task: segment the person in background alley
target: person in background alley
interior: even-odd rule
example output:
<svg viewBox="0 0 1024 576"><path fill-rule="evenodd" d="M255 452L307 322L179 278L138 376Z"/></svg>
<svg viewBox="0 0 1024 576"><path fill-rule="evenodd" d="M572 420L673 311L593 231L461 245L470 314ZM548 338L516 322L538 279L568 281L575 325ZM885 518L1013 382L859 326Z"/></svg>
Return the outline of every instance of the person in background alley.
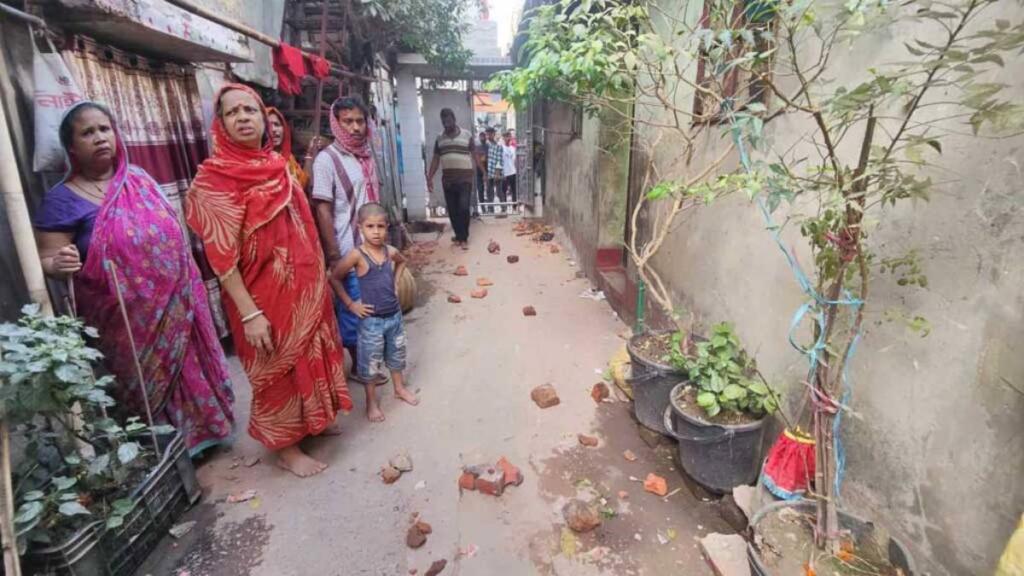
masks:
<svg viewBox="0 0 1024 576"><path fill-rule="evenodd" d="M58 129L69 169L64 179L47 193L35 222L44 272L57 279L73 275L75 307L88 325L100 331L99 343L108 368L118 381L113 395L137 416L146 414L129 337L133 339L138 349L149 404L156 423L172 425L182 433L191 456L196 457L207 448L230 441L234 431L233 394L226 361L216 333L202 278L192 256L190 246L173 208L149 173L129 163L127 150L109 110L97 104L83 101L67 111ZM131 329L126 328L117 295L120 288Z"/></svg>
<svg viewBox="0 0 1024 576"><path fill-rule="evenodd" d="M335 422L338 412L353 407L344 376L343 358L322 251L312 214L303 191L289 174L286 159L275 151L266 130L268 114L257 92L241 84L228 84L219 91L215 100L216 116L211 130L212 156L202 163L186 199L187 224L202 238L211 267L219 276L236 349L253 391L249 434L278 455L278 465L302 478L322 472L327 465L305 454L298 445L306 436L337 434Z"/></svg>
<svg viewBox="0 0 1024 576"><path fill-rule="evenodd" d="M444 131L438 135L435 141L433 156L427 176L428 190L433 193L433 179L439 167L442 171L442 182L447 210L454 234L453 243L467 250L471 215L470 213L474 183L475 170L474 166L475 148L472 133L457 126L454 112L449 107L441 110L440 116Z"/></svg>
<svg viewBox="0 0 1024 576"><path fill-rule="evenodd" d="M362 242L356 219L357 210L367 201L377 201L379 186L375 162L369 143L368 111L362 99L356 96L338 98L331 107L330 125L335 141L316 156L313 167L312 196L319 235L324 247L329 271L333 271L339 264L342 258ZM359 318L350 308L343 305L340 293L336 287L334 305L343 345L349 352L354 366L358 356L357 345ZM360 300L359 283L354 272L345 277L342 283L348 298L355 302ZM353 369L354 380L360 380Z"/></svg>
<svg viewBox="0 0 1024 576"><path fill-rule="evenodd" d="M489 201L494 202L497 197L502 204L506 201L504 187L503 164L503 148L497 137L497 130L492 127L487 129L487 162L486 169L488 184L488 193ZM498 211L504 213L505 207L500 205Z"/></svg>
<svg viewBox="0 0 1024 576"><path fill-rule="evenodd" d="M485 131L480 131L474 149L476 176L477 202L476 201L478 215L487 209L486 207L482 208L478 204L487 202L487 184L486 173L487 157L488 139Z"/></svg>
<svg viewBox="0 0 1024 576"><path fill-rule="evenodd" d="M307 189L309 182L308 174L295 158L293 153L291 128L282 112L273 107L268 107L268 127L271 140L275 151L279 153L287 160L289 173L298 181L303 190ZM315 150L316 139L311 142L311 150ZM305 158L309 158L309 152Z"/></svg>
<svg viewBox="0 0 1024 576"><path fill-rule="evenodd" d="M517 142L515 134L515 129L511 128L507 130L506 136L507 144L513 147L517 147Z"/></svg>
<svg viewBox="0 0 1024 576"><path fill-rule="evenodd" d="M396 281L405 265L405 259L399 251L385 242L388 230L388 212L377 202L369 202L359 208L357 218L364 242L346 254L332 271L331 280L344 304L362 319L359 324L357 369L359 376L368 383L378 379L386 367L390 373L396 397L411 405L419 405L419 399L404 386L403 374L406 364L406 338L402 314L397 294ZM376 397L375 386L366 385L367 418L372 422L382 422L385 418ZM362 297L360 301L352 300L341 287L344 280L351 272L357 275Z"/></svg>
<svg viewBox="0 0 1024 576"><path fill-rule="evenodd" d="M503 162L503 187L505 198L513 204L510 210L514 211L518 209L517 199L516 178L516 155L517 153L514 136L511 130L505 133L502 146Z"/></svg>

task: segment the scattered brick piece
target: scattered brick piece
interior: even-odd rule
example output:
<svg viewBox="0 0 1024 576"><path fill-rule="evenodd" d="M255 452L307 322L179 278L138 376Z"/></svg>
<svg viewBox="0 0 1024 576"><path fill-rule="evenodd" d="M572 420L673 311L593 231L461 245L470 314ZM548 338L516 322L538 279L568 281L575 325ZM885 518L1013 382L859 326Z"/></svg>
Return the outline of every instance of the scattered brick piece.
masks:
<svg viewBox="0 0 1024 576"><path fill-rule="evenodd" d="M485 298L488 294L487 290L483 288L479 288L471 292L471 297L475 299L481 299Z"/></svg>
<svg viewBox="0 0 1024 576"><path fill-rule="evenodd" d="M442 572L445 568L447 564L447 559L440 559L433 562L428 570L425 574L425 576L436 576Z"/></svg>
<svg viewBox="0 0 1024 576"><path fill-rule="evenodd" d="M599 440L597 437L583 434L578 434L578 440L581 445L588 447L595 447L599 445Z"/></svg>
<svg viewBox="0 0 1024 576"><path fill-rule="evenodd" d="M509 255L507 258L507 262L511 264L513 264L519 262L519 256L515 255Z"/></svg>
<svg viewBox="0 0 1024 576"><path fill-rule="evenodd" d="M460 477L458 482L460 490L467 490L471 491L475 490L475 476L468 472L463 472Z"/></svg>
<svg viewBox="0 0 1024 576"><path fill-rule="evenodd" d="M386 465L388 466L383 467L380 473L382 479L385 484L392 484L398 480L401 477L402 473L400 470L390 465Z"/></svg>
<svg viewBox="0 0 1024 576"><path fill-rule="evenodd" d="M637 456L630 450L625 450L623 453L623 457L628 461L632 462L637 460Z"/></svg>
<svg viewBox="0 0 1024 576"><path fill-rule="evenodd" d="M454 272L455 277L456 276L468 276L468 271L465 266L458 266Z"/></svg>
<svg viewBox="0 0 1024 576"><path fill-rule="evenodd" d="M454 294L450 294L446 300L450 303L457 304L462 302L461 297L458 297L460 296Z"/></svg>
<svg viewBox="0 0 1024 576"><path fill-rule="evenodd" d="M487 248L489 253L496 254L500 253L501 248L499 243L495 241L491 240L489 243Z"/></svg>
<svg viewBox="0 0 1024 576"><path fill-rule="evenodd" d="M432 533L432 527L429 523L422 521L418 521L414 524L420 532L425 535L428 535Z"/></svg>
<svg viewBox="0 0 1024 576"><path fill-rule="evenodd" d="M522 311L524 316L530 317L535 316L538 314L533 306L525 306Z"/></svg>
<svg viewBox="0 0 1024 576"><path fill-rule="evenodd" d="M601 523L601 517L596 507L579 499L572 499L563 507L562 512L564 518L569 528L578 533L588 532L598 527Z"/></svg>
<svg viewBox="0 0 1024 576"><path fill-rule="evenodd" d="M626 491L623 490L619 491L617 495L620 500L624 500L629 498L629 493Z"/></svg>
<svg viewBox="0 0 1024 576"><path fill-rule="evenodd" d="M666 496L668 493L667 481L663 478L653 473L649 473L644 482L644 489L647 491L662 497Z"/></svg>
<svg viewBox="0 0 1024 576"><path fill-rule="evenodd" d="M477 476L475 480L475 489L482 493L494 496L502 496L505 484L503 472L493 467L487 469Z"/></svg>
<svg viewBox="0 0 1024 576"><path fill-rule="evenodd" d="M561 402L556 391L552 385L548 384L545 384L534 388L531 392L531 398L537 405L540 409L546 409L557 405Z"/></svg>
<svg viewBox="0 0 1024 576"><path fill-rule="evenodd" d="M419 530L418 523L413 525L408 529L406 542L408 547L415 549L422 547L427 542L426 534L425 534Z"/></svg>
<svg viewBox="0 0 1024 576"><path fill-rule="evenodd" d="M484 287L493 286L494 283L490 279L483 277L479 278L478 278L476 282L477 286Z"/></svg>
<svg viewBox="0 0 1024 576"><path fill-rule="evenodd" d="M609 397L610 393L609 387L604 382L600 382L593 385L591 395L595 402L600 403Z"/></svg>
<svg viewBox="0 0 1024 576"><path fill-rule="evenodd" d="M558 245L554 244L553 244L549 246L550 253L555 254L560 253L560 249Z"/></svg>
<svg viewBox="0 0 1024 576"><path fill-rule="evenodd" d="M508 461L506 457L502 456L495 465L502 471L503 477L503 482L505 487L512 485L517 486L521 485L524 479L523 475L520 469Z"/></svg>

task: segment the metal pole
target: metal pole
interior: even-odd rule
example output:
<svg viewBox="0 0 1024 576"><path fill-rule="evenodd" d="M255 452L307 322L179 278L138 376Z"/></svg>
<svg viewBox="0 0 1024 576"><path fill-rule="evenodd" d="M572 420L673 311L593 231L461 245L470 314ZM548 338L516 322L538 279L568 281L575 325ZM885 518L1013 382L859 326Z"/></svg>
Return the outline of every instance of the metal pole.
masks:
<svg viewBox="0 0 1024 576"><path fill-rule="evenodd" d="M24 12L2 3L0 3L0 13L29 23L40 28L46 28L46 24L41 18Z"/></svg>

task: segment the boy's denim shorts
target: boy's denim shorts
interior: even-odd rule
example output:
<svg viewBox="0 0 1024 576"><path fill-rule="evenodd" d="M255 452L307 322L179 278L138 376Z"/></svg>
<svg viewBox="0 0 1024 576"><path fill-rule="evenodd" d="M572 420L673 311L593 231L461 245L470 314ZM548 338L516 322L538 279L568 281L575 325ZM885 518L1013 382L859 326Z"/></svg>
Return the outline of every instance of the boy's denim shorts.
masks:
<svg viewBox="0 0 1024 576"><path fill-rule="evenodd" d="M371 378L379 374L386 374L385 367L390 371L403 371L406 366L406 337L402 314L400 311L385 317L371 316L361 319L358 329L357 368L359 376L363 378Z"/></svg>

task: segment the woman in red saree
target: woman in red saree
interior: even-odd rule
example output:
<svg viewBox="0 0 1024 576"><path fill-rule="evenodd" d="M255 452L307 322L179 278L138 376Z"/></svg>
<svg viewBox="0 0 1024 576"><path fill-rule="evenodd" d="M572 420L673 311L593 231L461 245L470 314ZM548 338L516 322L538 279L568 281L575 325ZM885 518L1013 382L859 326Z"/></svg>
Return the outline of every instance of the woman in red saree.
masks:
<svg viewBox="0 0 1024 576"><path fill-rule="evenodd" d="M248 433L279 455L279 465L303 478L320 472L327 466L305 454L297 445L304 437L328 433L339 411L352 409L344 376L342 354L326 276L323 254L305 194L289 174L285 158L273 151L273 145L266 133L267 112L257 93L243 85L227 84L216 98L217 115L212 130L212 155L200 167L187 198L187 221L203 240L210 263L229 298L224 299L237 350L254 392Z"/></svg>
<svg viewBox="0 0 1024 576"><path fill-rule="evenodd" d="M287 161L289 173L298 181L304 191L309 183L309 177L307 173L295 158L292 149L292 136L291 129L283 113L274 107L268 107L268 131L275 151L281 154Z"/></svg>

